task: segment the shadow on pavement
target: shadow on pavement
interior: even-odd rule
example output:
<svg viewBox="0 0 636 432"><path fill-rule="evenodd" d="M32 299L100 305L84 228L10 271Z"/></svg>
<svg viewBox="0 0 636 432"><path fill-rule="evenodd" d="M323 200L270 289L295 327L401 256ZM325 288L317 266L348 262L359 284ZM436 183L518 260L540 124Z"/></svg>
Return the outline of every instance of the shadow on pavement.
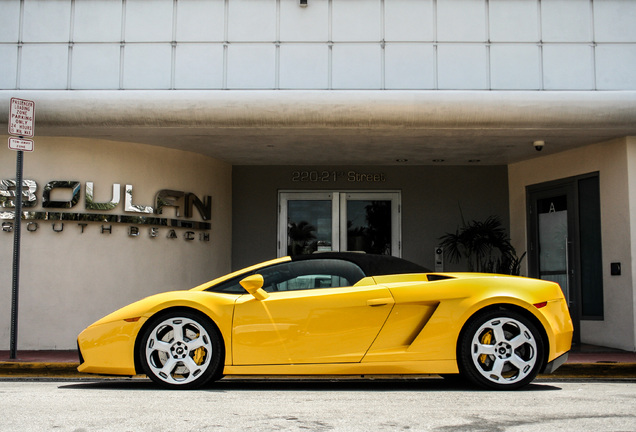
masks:
<svg viewBox="0 0 636 432"><path fill-rule="evenodd" d="M488 391L464 383L450 382L444 379L430 378L429 379L407 380L336 380L332 381L324 380L291 380L287 381L279 380L222 380L211 384L195 391L221 392L238 391L361 391L390 392L401 391L405 392L426 391L448 391L477 392ZM114 380L110 379L91 382L84 382L61 385L59 389L82 390L129 390L168 391L149 380ZM533 383L515 392L556 391L562 388L551 384L543 383Z"/></svg>

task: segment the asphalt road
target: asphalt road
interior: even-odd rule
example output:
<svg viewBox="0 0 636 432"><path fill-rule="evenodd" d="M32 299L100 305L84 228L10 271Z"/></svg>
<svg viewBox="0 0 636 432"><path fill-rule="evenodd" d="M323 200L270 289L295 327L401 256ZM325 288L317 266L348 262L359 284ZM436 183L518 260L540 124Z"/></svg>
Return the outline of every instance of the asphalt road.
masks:
<svg viewBox="0 0 636 432"><path fill-rule="evenodd" d="M196 391L163 391L146 380L62 381L29 381L13 379L0 381L0 431L59 431L63 432L112 431L360 431L368 432L391 431L636 431L636 381L538 381L521 391L509 392L483 391L451 384L440 379L429 378L416 380L292 381L222 381L209 388Z"/></svg>

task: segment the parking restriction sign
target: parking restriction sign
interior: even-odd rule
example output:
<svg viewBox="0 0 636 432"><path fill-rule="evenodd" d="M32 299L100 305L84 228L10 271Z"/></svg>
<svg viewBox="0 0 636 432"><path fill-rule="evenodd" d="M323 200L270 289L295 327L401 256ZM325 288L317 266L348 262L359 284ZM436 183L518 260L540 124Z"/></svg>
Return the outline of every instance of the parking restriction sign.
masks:
<svg viewBox="0 0 636 432"><path fill-rule="evenodd" d="M10 105L9 128L9 134L11 135L23 137L34 137L35 101L16 98L11 98Z"/></svg>
<svg viewBox="0 0 636 432"><path fill-rule="evenodd" d="M21 151L25 151L32 152L34 149L34 140L29 139L10 137L9 140L9 149L14 150Z"/></svg>

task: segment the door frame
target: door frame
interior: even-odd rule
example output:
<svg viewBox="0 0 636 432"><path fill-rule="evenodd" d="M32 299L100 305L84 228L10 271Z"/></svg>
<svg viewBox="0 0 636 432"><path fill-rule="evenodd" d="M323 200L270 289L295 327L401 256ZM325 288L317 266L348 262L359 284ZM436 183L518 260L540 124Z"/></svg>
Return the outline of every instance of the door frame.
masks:
<svg viewBox="0 0 636 432"><path fill-rule="evenodd" d="M580 184L582 180L594 178L600 179L598 171L586 174L528 186L526 188L526 210L528 233L528 276L533 277L539 277L539 238L537 200L553 197L560 195L565 195L567 200L568 243L567 258L568 287L570 298L569 307L574 326L573 343L580 343L581 338L580 331L581 320L603 320L602 316L584 316L583 309L582 252ZM603 227L599 226L599 230Z"/></svg>
<svg viewBox="0 0 636 432"><path fill-rule="evenodd" d="M287 225L288 213L287 200L314 200L319 201L332 200L332 251L340 251L347 245L347 233L346 229L347 223L346 204L348 199L390 200L392 204L391 248L393 256L400 257L402 252L401 229L401 191L395 190L339 190L335 191L315 190L278 190L277 253L277 257L287 256Z"/></svg>

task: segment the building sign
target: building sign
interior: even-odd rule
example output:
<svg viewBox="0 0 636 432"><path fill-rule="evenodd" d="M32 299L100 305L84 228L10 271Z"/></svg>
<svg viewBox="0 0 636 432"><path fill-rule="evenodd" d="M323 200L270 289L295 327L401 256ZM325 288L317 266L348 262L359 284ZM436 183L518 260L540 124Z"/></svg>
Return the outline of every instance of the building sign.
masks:
<svg viewBox="0 0 636 432"><path fill-rule="evenodd" d="M158 191L151 205L140 205L135 202L132 185L125 184L122 203L122 185L117 183L112 185L111 200L104 202L96 202L94 198L94 182L84 183L84 209L77 209L81 196L82 184L78 181L50 181L43 188L41 194L41 211L30 210L38 205L38 185L34 180L24 179L23 183L22 206L24 210L22 217L28 222L26 230L35 233L40 227L37 221L50 221L53 231L60 232L64 231L64 223L75 223L82 234L89 222L101 222L101 233L111 234L113 224L129 224L128 235L135 238L140 235L145 225L149 236L153 238L160 236L160 227L168 228L166 238L176 238L180 236L175 229L184 228L183 238L190 241L198 238L193 230L211 230L211 196L204 196L203 200L191 192L163 189ZM12 231L16 211L2 211L2 209L15 209L16 182L12 179L0 180L0 220L4 220L1 229L6 232ZM162 217L165 208L173 208L175 218ZM209 233L200 233L199 240L209 241ZM202 221L194 221L190 220L196 213ZM124 214L113 213L123 206ZM81 210L78 212L69 212L61 210Z"/></svg>
<svg viewBox="0 0 636 432"><path fill-rule="evenodd" d="M352 170L347 171L321 170L297 170L292 172L291 181L296 182L325 183L343 181L351 183L378 183L387 181L384 173L378 172L360 172Z"/></svg>

